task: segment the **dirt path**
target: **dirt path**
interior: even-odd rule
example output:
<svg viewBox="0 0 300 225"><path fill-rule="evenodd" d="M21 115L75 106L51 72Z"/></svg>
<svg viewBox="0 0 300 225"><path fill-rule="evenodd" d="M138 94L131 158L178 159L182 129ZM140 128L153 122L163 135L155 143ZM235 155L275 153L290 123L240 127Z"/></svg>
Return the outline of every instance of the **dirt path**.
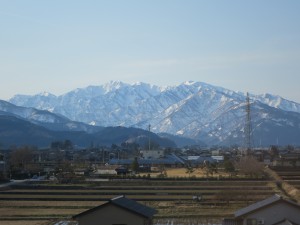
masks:
<svg viewBox="0 0 300 225"><path fill-rule="evenodd" d="M272 178L278 187L279 188L284 192L284 194L300 203L300 191L296 188L285 181L274 171L269 168L265 168L265 172Z"/></svg>

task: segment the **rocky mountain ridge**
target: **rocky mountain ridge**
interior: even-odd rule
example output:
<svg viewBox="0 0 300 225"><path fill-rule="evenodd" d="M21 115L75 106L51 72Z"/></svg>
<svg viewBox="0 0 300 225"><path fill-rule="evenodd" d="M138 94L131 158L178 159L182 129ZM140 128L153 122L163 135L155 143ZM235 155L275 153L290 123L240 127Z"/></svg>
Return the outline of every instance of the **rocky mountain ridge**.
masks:
<svg viewBox="0 0 300 225"><path fill-rule="evenodd" d="M31 107L52 112L66 117L72 120L99 126L116 126L135 127L145 129L151 123L151 130L156 133L167 133L200 140L210 145L214 144L225 145L237 144L243 145L244 135L246 94L211 85L205 83L189 81L176 86L163 87L142 83L128 84L120 82L113 82L103 85L77 89L60 96L44 93L33 96L16 95L9 101L19 106ZM271 94L255 95L250 94L251 102L251 111L254 145L265 145L276 144L278 139L282 140L281 144L287 143L283 137L290 129L300 136L300 104L285 99ZM278 132L274 132L274 126L280 128ZM291 144L300 142L293 139Z"/></svg>

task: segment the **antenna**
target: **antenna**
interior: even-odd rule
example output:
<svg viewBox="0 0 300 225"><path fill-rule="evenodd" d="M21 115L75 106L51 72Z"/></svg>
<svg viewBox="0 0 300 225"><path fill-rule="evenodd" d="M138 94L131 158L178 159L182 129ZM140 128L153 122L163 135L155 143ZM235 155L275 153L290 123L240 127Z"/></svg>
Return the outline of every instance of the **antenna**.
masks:
<svg viewBox="0 0 300 225"><path fill-rule="evenodd" d="M252 131L251 120L251 116L250 99L249 94L247 91L246 104L246 117L245 130L245 134L246 148L249 152L251 150L252 146L251 147L252 135Z"/></svg>

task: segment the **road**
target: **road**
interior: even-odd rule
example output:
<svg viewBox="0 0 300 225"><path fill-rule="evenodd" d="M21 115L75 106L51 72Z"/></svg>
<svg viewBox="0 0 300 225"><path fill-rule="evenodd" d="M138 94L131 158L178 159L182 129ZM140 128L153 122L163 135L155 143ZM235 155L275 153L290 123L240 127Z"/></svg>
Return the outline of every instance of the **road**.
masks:
<svg viewBox="0 0 300 225"><path fill-rule="evenodd" d="M6 183L0 184L0 189L3 188L8 187L12 185L19 184L26 182L28 180L24 179L26 180L11 180L11 181Z"/></svg>

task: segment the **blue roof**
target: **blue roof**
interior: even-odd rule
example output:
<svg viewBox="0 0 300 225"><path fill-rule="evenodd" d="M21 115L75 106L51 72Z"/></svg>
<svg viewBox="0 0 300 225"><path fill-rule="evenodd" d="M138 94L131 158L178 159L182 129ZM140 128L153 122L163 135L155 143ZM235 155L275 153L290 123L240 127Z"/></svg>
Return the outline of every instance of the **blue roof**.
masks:
<svg viewBox="0 0 300 225"><path fill-rule="evenodd" d="M204 161L210 162L211 163L216 162L218 161L210 156L202 156L196 157L195 155L195 159L189 160L188 157L185 157L185 160L189 161L187 162L196 163L204 163Z"/></svg>

